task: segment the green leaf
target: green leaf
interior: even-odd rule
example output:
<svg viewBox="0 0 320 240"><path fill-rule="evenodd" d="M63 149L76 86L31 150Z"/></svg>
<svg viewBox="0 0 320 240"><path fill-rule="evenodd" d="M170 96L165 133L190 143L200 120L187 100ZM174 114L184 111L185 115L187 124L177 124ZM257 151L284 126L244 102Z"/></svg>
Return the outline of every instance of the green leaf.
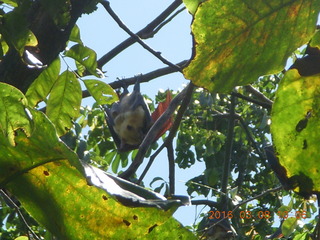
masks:
<svg viewBox="0 0 320 240"><path fill-rule="evenodd" d="M285 76L281 81L278 89L272 110L272 122L271 129L274 145L279 158L280 164L286 168L287 176L293 183L296 191L300 193L309 195L314 191L320 191L320 160L319 137L320 127L319 123L320 119L320 75L316 75L308 77L301 77L295 68L286 72Z"/></svg>
<svg viewBox="0 0 320 240"><path fill-rule="evenodd" d="M310 240L308 239L312 240L311 239L309 236L308 232L303 232L305 233L296 234L298 235L294 236L293 240Z"/></svg>
<svg viewBox="0 0 320 240"><path fill-rule="evenodd" d="M81 40L80 31L79 27L76 25L75 25L72 30L69 38L70 41L76 42L80 44L83 44Z"/></svg>
<svg viewBox="0 0 320 240"><path fill-rule="evenodd" d="M29 238L25 236L22 236L15 238L15 240L28 240Z"/></svg>
<svg viewBox="0 0 320 240"><path fill-rule="evenodd" d="M9 48L8 44L6 43L0 33L0 51L1 55L0 56L2 59L3 55L4 55L8 52Z"/></svg>
<svg viewBox="0 0 320 240"><path fill-rule="evenodd" d="M51 63L49 67L45 69L31 85L28 89L26 95L27 98L30 106L34 107L35 106L41 101L45 100L59 76L60 70L60 58L57 58L56 60Z"/></svg>
<svg viewBox="0 0 320 240"><path fill-rule="evenodd" d="M208 185L211 186L215 186L220 179L221 173L216 169L212 168L208 168L206 169L204 174Z"/></svg>
<svg viewBox="0 0 320 240"><path fill-rule="evenodd" d="M295 229L297 225L297 219L295 217L291 217L287 219L283 222L283 223L281 227L282 233L285 237L289 237L290 235L291 234L292 234Z"/></svg>
<svg viewBox="0 0 320 240"><path fill-rule="evenodd" d="M317 31L315 35L313 37L310 42L310 46L313 47L318 47L316 48L320 49L320 31Z"/></svg>
<svg viewBox="0 0 320 240"><path fill-rule="evenodd" d="M9 46L13 46L19 53L22 57L24 50L25 46L37 46L38 42L36 36L29 30L28 26L28 22L25 15L24 9L15 8L15 10L6 14L5 15L1 22L0 32L3 36L4 40L6 41Z"/></svg>
<svg viewBox="0 0 320 240"><path fill-rule="evenodd" d="M152 239L172 239L189 240L193 240L198 239L197 237L192 234L178 222L173 218L170 218L170 219L160 226L155 226L152 228L150 228L151 232L147 235L142 237L141 239L147 239L145 240Z"/></svg>
<svg viewBox="0 0 320 240"><path fill-rule="evenodd" d="M70 151L68 147L60 141L53 126L45 115L41 112L31 109L28 110L28 115L23 108L23 103L16 101L10 101L11 108L19 109L19 111L12 112L11 117L12 121L18 121L22 119L31 126L30 134L26 135L25 132L15 130L15 141L16 145L14 147L7 139L4 134L0 134L0 143L1 147L0 156L0 181L1 189L6 184L16 179L16 177L22 175L28 171L44 164L52 162L54 166L60 164L55 162L63 160L68 161L79 170L83 172L83 168L78 159L76 154ZM5 111L5 107L1 104L0 110ZM16 95L11 98L18 99Z"/></svg>
<svg viewBox="0 0 320 240"><path fill-rule="evenodd" d="M98 76L98 74L96 72L97 65L96 54L93 50L80 44L77 44L73 46L64 54L67 56L72 58L81 64L92 74L96 76Z"/></svg>
<svg viewBox="0 0 320 240"><path fill-rule="evenodd" d="M8 0L3 0L2 2L9 5L13 7L17 7L18 6L18 2L20 1Z"/></svg>
<svg viewBox="0 0 320 240"><path fill-rule="evenodd" d="M15 144L15 133L14 133L17 129L21 129L29 136L31 133L31 126L28 118L25 111L27 104L27 100L24 96L22 92L10 85L0 82L0 107L1 111L0 126L0 133L2 133L2 137L6 138L13 147Z"/></svg>
<svg viewBox="0 0 320 240"><path fill-rule="evenodd" d="M86 87L91 95L96 101L99 105L110 104L111 104L119 100L117 94L111 86L101 81L97 80L83 80L84 83Z"/></svg>
<svg viewBox="0 0 320 240"><path fill-rule="evenodd" d="M69 71L65 71L65 72L61 74L52 89L47 103L47 114L51 121L56 125L57 131L60 136L66 133L72 126L72 120L79 116L82 93L80 84L73 73Z"/></svg>
<svg viewBox="0 0 320 240"><path fill-rule="evenodd" d="M281 218L286 218L292 209L293 208L291 208L288 206L282 205L279 209L278 207L277 215Z"/></svg>
<svg viewBox="0 0 320 240"><path fill-rule="evenodd" d="M163 181L164 183L164 179L160 177L156 177L149 183L151 184L149 184L151 188L154 182L155 183L157 181Z"/></svg>
<svg viewBox="0 0 320 240"><path fill-rule="evenodd" d="M196 11L198 7L201 2L204 2L204 0L183 0L183 2L186 6L188 10L191 14L194 14Z"/></svg>
<svg viewBox="0 0 320 240"><path fill-rule="evenodd" d="M195 44L195 53L191 62L184 70L184 74L186 78L192 80L196 85L204 87L211 91L228 92L238 85L245 85L254 81L260 76L281 71L284 67L287 59L295 49L308 42L314 33L320 7L319 1L313 0L307 2L302 0L296 1L289 0L281 1L276 0L268 1L260 0L256 1L234 0L226 1L209 0L200 4L196 12L192 26Z"/></svg>

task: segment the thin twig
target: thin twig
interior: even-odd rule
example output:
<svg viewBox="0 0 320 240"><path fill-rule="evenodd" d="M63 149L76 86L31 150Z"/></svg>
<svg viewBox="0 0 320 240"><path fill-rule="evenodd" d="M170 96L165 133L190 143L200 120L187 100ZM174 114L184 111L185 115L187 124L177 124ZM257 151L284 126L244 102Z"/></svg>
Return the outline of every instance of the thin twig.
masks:
<svg viewBox="0 0 320 240"><path fill-rule="evenodd" d="M156 27L162 22L177 8L182 4L182 0L175 0L172 4L167 7L162 13L153 20L145 27L136 33L136 35L143 39L153 37L154 33L153 32ZM126 39L126 40L122 42L98 60L98 68L101 69L103 65L104 65L112 59L122 51L130 46L136 42L134 38L130 37Z"/></svg>
<svg viewBox="0 0 320 240"><path fill-rule="evenodd" d="M149 170L151 166L155 159L164 148L165 146L165 144L162 144L150 158L148 163L145 168L137 182L138 185L140 185L143 179Z"/></svg>
<svg viewBox="0 0 320 240"><path fill-rule="evenodd" d="M20 209L16 204L10 197L11 196L8 196L6 192L1 189L0 188L1 195L9 202L11 206L15 207L14 208L17 212L19 217L24 224L27 228L29 232L33 235L35 239L40 240L42 240L37 235L31 228L24 217L21 211L20 210Z"/></svg>
<svg viewBox="0 0 320 240"><path fill-rule="evenodd" d="M231 95L232 95L239 98L246 100L246 101L251 102L260 106L269 110L272 108L272 104L265 102L259 101L249 97L243 95L237 92L232 92Z"/></svg>
<svg viewBox="0 0 320 240"><path fill-rule="evenodd" d="M251 85L247 85L246 87L245 85L245 89L259 99L267 104L271 106L273 105L273 101L268 98L262 93L256 89Z"/></svg>
<svg viewBox="0 0 320 240"><path fill-rule="evenodd" d="M159 25L152 33L151 31L152 36L159 32L163 27L171 21L180 13L186 9L186 7L182 7L182 8L178 10L171 16L166 20L164 21L160 24Z"/></svg>
<svg viewBox="0 0 320 240"><path fill-rule="evenodd" d="M182 72L182 69L178 66L169 61L163 57L162 58L161 53L154 50L150 47L144 42L143 42L139 36L134 33L126 26L112 9L109 2L109 1L104 0L106 1L102 1L101 3L104 7L106 10L119 26L121 28L126 32L137 42L144 48L147 50L165 64L171 67L177 71Z"/></svg>
<svg viewBox="0 0 320 240"><path fill-rule="evenodd" d="M283 187L282 185L274 188L270 189L269 189L253 197L243 201L236 205L235 206L233 210L231 211L233 212L241 206L247 203L257 199L261 198L266 195L272 192L276 192L284 188Z"/></svg>

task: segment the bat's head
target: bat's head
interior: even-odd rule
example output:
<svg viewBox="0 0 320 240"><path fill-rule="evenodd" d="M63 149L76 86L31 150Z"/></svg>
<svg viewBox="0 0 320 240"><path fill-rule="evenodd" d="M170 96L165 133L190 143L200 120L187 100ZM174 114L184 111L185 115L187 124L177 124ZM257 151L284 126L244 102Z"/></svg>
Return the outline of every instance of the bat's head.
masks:
<svg viewBox="0 0 320 240"><path fill-rule="evenodd" d="M121 145L126 145L124 144L133 145L139 145L142 141L144 137L145 133L145 112L141 106L134 110L119 114L115 119L115 122L114 129L121 141Z"/></svg>

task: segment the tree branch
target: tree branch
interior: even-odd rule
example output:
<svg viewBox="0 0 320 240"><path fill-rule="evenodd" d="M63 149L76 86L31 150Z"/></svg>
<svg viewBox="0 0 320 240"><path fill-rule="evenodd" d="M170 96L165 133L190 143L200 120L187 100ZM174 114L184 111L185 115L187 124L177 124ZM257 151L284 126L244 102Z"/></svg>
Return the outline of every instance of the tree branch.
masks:
<svg viewBox="0 0 320 240"><path fill-rule="evenodd" d="M158 26L157 30L161 26L158 25L165 20L172 12L182 4L182 0L175 0L173 3L158 16L145 27L136 33L136 35L143 39L146 39L154 36L154 29ZM136 42L135 38L134 38L130 36L130 37L125 40L99 59L98 62L98 68L101 69L103 65L104 65L117 55L122 51Z"/></svg>
<svg viewBox="0 0 320 240"><path fill-rule="evenodd" d="M104 0L106 1L102 1L101 3L104 7L106 10L119 26L121 28L126 32L137 42L144 48L147 50L165 64L171 67L177 71L182 72L182 69L178 66L172 63L163 57L162 58L161 53L154 50L150 47L144 42L142 41L140 37L132 32L121 20L112 9L109 2L109 1Z"/></svg>
<svg viewBox="0 0 320 240"><path fill-rule="evenodd" d="M191 200L191 204L194 205L206 205L211 207L212 208L217 208L219 206L218 202L213 201L209 200L205 200L207 199L203 200Z"/></svg>
<svg viewBox="0 0 320 240"><path fill-rule="evenodd" d="M165 67L150 72L145 74L142 74L141 77L141 81L139 82L148 82L153 79L169 74L176 72L177 71L170 67ZM129 77L131 78L127 78L121 79L121 83L119 80L109 83L110 86L114 89L120 88L123 86L123 82L126 86L134 85L136 81L136 77ZM90 97L91 96L87 89L82 92L82 98ZM189 60L185 60L178 63L177 62L178 67L179 65L182 69L188 61Z"/></svg>
<svg viewBox="0 0 320 240"><path fill-rule="evenodd" d="M230 165L232 154L232 149L234 133L235 119L236 115L235 114L235 104L236 106L235 100L235 96L231 96L230 111L230 115L228 129L227 138L225 146L225 152L224 167L222 177L221 190L224 194L221 199L221 203L223 203L225 209L222 210L227 210L228 202L227 190L230 171Z"/></svg>
<svg viewBox="0 0 320 240"><path fill-rule="evenodd" d="M169 194L170 196L174 195L175 191L175 168L174 155L174 151L172 141L171 144L166 144L168 158L169 166Z"/></svg>
<svg viewBox="0 0 320 240"><path fill-rule="evenodd" d="M190 88L189 88L179 109L174 122L171 128L168 136L165 140L164 142L150 158L150 159L145 169L140 177L138 181L138 184L140 184L156 157L163 149L165 147L169 145L172 145L172 142L180 125L183 115L187 108L190 102L192 95L194 87L194 86L191 82ZM169 162L169 175L173 175L172 170L174 173L174 167L171 171L170 164Z"/></svg>
<svg viewBox="0 0 320 240"><path fill-rule="evenodd" d="M142 39L146 39L146 37L150 38L151 37L152 37L157 33L167 24L171 21L180 13L186 9L186 7L182 7L182 8L178 10L171 16L166 20L164 21L150 33L150 36L143 36L145 37Z"/></svg>

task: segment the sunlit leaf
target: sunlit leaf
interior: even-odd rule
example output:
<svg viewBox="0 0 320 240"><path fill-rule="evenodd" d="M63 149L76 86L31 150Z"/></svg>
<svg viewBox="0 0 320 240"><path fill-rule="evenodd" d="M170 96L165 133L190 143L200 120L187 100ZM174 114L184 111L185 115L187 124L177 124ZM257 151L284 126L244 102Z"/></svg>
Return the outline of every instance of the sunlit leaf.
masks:
<svg viewBox="0 0 320 240"><path fill-rule="evenodd" d="M80 33L80 30L78 26L76 25L75 25L72 30L69 38L70 41L76 42L80 44L82 44Z"/></svg>
<svg viewBox="0 0 320 240"><path fill-rule="evenodd" d="M85 66L88 71L92 74L96 76L98 76L96 72L97 65L96 54L93 50L81 44L77 44L73 46L64 54L67 56L72 58L84 66Z"/></svg>
<svg viewBox="0 0 320 240"><path fill-rule="evenodd" d="M320 49L320 31L317 31L315 35L313 37L310 42L310 46L313 47L318 47L316 48Z"/></svg>
<svg viewBox="0 0 320 240"><path fill-rule="evenodd" d="M266 1L260 0L256 1L232 0L227 3L225 1L209 0L200 4L196 12L192 26L195 44L195 53L191 62L184 70L185 77L193 81L196 85L204 87L212 91L225 92L231 91L235 86L248 84L258 79L259 76L280 72L284 67L287 59L295 49L308 42L315 31L315 27L320 7L319 1L305 1L301 0L297 1L288 0L282 1Z"/></svg>
<svg viewBox="0 0 320 240"><path fill-rule="evenodd" d="M319 123L320 119L320 75L305 77L300 76L297 70L293 69L286 72L286 73L280 84L272 110L272 123L271 127L274 145L281 165L285 167L288 177L294 185L296 191L302 194L308 195L315 191L320 191L320 158L319 137L320 127Z"/></svg>
<svg viewBox="0 0 320 240"><path fill-rule="evenodd" d="M283 222L281 229L282 230L282 234L286 237L288 237L295 229L297 225L297 219L295 217L291 217L287 219Z"/></svg>
<svg viewBox="0 0 320 240"><path fill-rule="evenodd" d="M111 104L114 102L119 100L117 94L111 86L101 81L97 80L83 80L83 81L91 95L96 101L99 105L110 104Z"/></svg>
<svg viewBox="0 0 320 240"><path fill-rule="evenodd" d="M30 239L26 236L21 236L17 238L14 239L17 240L28 240Z"/></svg>
<svg viewBox="0 0 320 240"><path fill-rule="evenodd" d="M66 71L60 75L58 79L55 83L51 91L47 104L47 110L46 112L51 121L56 125L57 131L60 136L67 132L72 126L72 120L78 117L80 110L80 106L82 97L82 93L80 84L73 73L68 71Z"/></svg>
<svg viewBox="0 0 320 240"><path fill-rule="evenodd" d="M4 55L8 52L9 48L8 44L6 43L0 33L0 47L1 45L0 50L0 58L4 57L2 56Z"/></svg>
<svg viewBox="0 0 320 240"><path fill-rule="evenodd" d="M34 107L38 102L45 100L52 88L55 82L58 78L60 71L60 58L57 58L56 60L51 63L49 67L45 69L31 85L28 89L26 95L27 98L30 106Z"/></svg>
<svg viewBox="0 0 320 240"><path fill-rule="evenodd" d="M305 233L301 233L296 235L295 236L293 239L294 240L311 240L311 239L308 232L303 232Z"/></svg>
<svg viewBox="0 0 320 240"><path fill-rule="evenodd" d="M8 0L3 0L2 2L9 5L13 7L17 7L19 2L20 1Z"/></svg>
<svg viewBox="0 0 320 240"><path fill-rule="evenodd" d="M187 8L190 13L193 14L195 13L197 9L199 4L205 0L183 0L183 1Z"/></svg>

